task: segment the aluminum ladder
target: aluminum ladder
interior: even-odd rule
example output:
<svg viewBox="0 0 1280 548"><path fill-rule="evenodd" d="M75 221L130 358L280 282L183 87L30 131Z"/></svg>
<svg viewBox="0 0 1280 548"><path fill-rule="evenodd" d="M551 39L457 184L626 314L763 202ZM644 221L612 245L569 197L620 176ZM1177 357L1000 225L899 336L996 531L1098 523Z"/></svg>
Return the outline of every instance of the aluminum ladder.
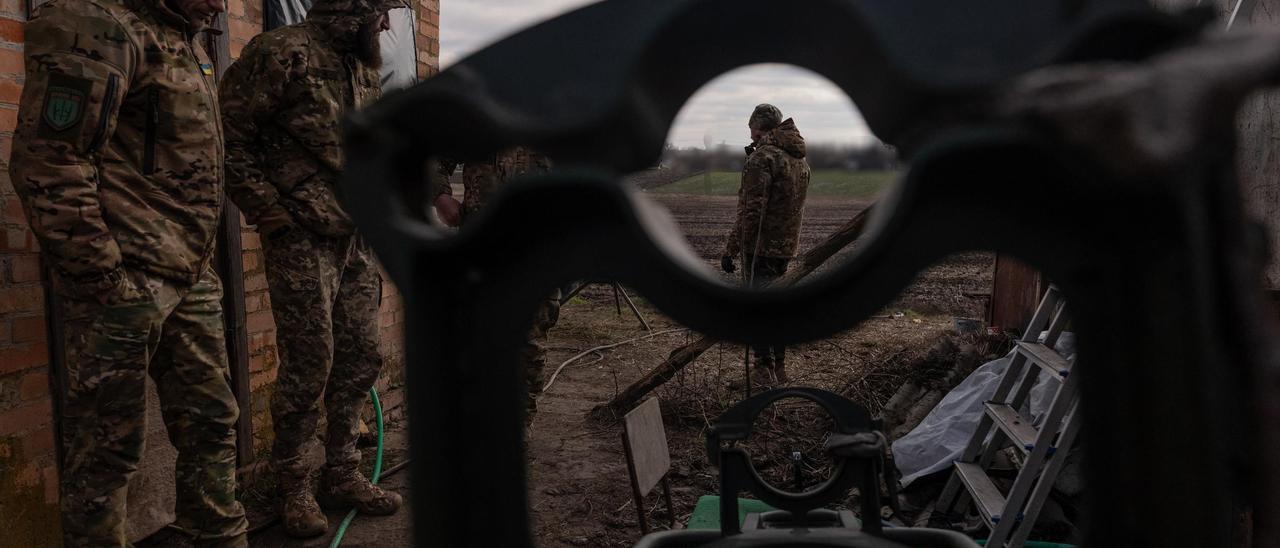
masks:
<svg viewBox="0 0 1280 548"><path fill-rule="evenodd" d="M1010 362L991 400L985 403L985 413L959 460L954 462L954 471L939 500L938 509L964 514L971 499L991 532L986 546L1019 548L1024 544L1063 467L1080 428L1080 419L1078 415L1077 376L1070 374L1074 362L1063 357L1053 349L1069 319L1060 289L1051 285L1040 303L1022 338L1017 342ZM1022 467L1007 494L1001 492L986 471L1007 440L1023 455ZM1042 369L1060 384L1039 428L1019 411L1027 401ZM1037 341L1041 332L1048 332L1043 343Z"/></svg>

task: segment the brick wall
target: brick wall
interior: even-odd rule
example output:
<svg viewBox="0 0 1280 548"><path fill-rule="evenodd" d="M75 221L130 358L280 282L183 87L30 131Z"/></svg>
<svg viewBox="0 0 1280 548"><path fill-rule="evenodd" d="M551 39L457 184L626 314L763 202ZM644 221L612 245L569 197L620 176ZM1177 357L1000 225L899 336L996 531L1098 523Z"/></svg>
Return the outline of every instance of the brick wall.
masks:
<svg viewBox="0 0 1280 548"><path fill-rule="evenodd" d="M45 299L37 245L30 231L8 175L8 164L23 78L22 44L26 11L25 0L0 0L0 530L5 531L5 542L18 546L54 546L58 545L57 480L54 409L49 366L49 343L46 332ZM250 362L252 401L255 432L254 449L261 455L268 448L271 434L267 403L277 367L276 334L266 289L260 241L253 229L245 228L242 236ZM403 373L403 346L400 334L404 316L396 289L387 282L382 303L381 322L387 366L378 388L392 415L399 414ZM419 30L419 74L424 77L438 73L439 0L418 0L416 7ZM263 3L259 0L229 0L230 53L234 59L263 26Z"/></svg>
<svg viewBox="0 0 1280 548"><path fill-rule="evenodd" d="M440 9L439 0L419 0L417 8L417 33L416 42L418 49L418 71L419 77L424 79L434 75L439 72L439 65Z"/></svg>
<svg viewBox="0 0 1280 548"><path fill-rule="evenodd" d="M24 79L22 47L26 8L23 0L0 0L0 528L14 545L29 546L55 545L59 536L57 505L57 456L54 439L55 425L49 373L49 347L46 339L45 294L41 279L38 249L8 176L8 160L11 149L17 108Z"/></svg>

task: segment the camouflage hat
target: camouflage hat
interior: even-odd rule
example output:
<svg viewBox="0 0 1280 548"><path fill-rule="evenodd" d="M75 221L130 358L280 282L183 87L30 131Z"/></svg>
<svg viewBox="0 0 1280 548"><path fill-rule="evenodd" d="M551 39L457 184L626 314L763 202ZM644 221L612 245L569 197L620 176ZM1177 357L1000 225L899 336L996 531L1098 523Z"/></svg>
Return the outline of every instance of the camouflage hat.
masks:
<svg viewBox="0 0 1280 548"><path fill-rule="evenodd" d="M749 120L749 127L765 131L771 130L781 124L783 120L781 111L775 106L768 104L761 104L756 106Z"/></svg>

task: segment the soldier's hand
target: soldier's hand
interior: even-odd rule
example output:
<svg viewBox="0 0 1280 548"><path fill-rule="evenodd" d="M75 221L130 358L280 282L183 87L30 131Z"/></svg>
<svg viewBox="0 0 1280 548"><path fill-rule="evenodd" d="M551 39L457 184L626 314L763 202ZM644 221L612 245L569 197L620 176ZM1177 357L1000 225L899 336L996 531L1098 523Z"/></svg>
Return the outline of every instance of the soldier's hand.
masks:
<svg viewBox="0 0 1280 548"><path fill-rule="evenodd" d="M721 267L724 272L732 274L736 271L736 267L733 260L732 256L726 256L721 257Z"/></svg>
<svg viewBox="0 0 1280 548"><path fill-rule="evenodd" d="M434 204L438 216L447 226L454 227L459 226L460 222L460 218L461 204L451 196L446 194L441 194L435 200Z"/></svg>

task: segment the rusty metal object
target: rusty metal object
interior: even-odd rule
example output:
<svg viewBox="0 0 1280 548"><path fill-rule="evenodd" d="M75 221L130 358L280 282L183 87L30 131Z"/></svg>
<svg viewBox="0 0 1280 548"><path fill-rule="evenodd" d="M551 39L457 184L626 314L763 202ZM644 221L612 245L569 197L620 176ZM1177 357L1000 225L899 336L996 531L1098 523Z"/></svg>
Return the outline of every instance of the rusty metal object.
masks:
<svg viewBox="0 0 1280 548"><path fill-rule="evenodd" d="M610 0L578 10L506 39L355 117L349 131L348 205L405 296L406 356L414 462L414 516L419 546L530 546L517 353L541 296L571 279L615 279L630 285L673 319L718 340L788 345L837 334L890 302L919 270L955 252L983 248L1016 255L1061 285L1075 308L1087 451L1088 545L1226 546L1234 507L1253 506L1260 545L1277 545L1274 472L1262 466L1280 455L1274 434L1261 427L1279 420L1277 354L1257 280L1263 250L1242 211L1232 159L1230 116L1243 91L1272 81L1275 69L1259 43L1202 39L1203 14L1164 16L1137 0L1038 2L999 0L977 3L814 1L782 5L772 0ZM753 293L726 286L702 271L665 213L617 180L656 162L674 115L695 90L725 70L755 62L791 62L824 75L850 94L877 135L902 150L912 166L899 186L880 202L866 243L850 262L812 282L784 290ZM531 145L555 157L559 171L511 184L456 237L448 238L425 219L427 160L444 155L466 160L515 144ZM1158 89L1157 80L1094 98L1054 95L1055 87L1098 62L1120 84L1136 70L1192 66L1180 76L1222 78L1212 85ZM1240 53L1229 72L1200 60ZM1070 124L1074 118L1125 121L1121 132L1104 123ZM1174 126L1184 131L1168 135L1147 130ZM750 32L767 19L771 33Z"/></svg>

